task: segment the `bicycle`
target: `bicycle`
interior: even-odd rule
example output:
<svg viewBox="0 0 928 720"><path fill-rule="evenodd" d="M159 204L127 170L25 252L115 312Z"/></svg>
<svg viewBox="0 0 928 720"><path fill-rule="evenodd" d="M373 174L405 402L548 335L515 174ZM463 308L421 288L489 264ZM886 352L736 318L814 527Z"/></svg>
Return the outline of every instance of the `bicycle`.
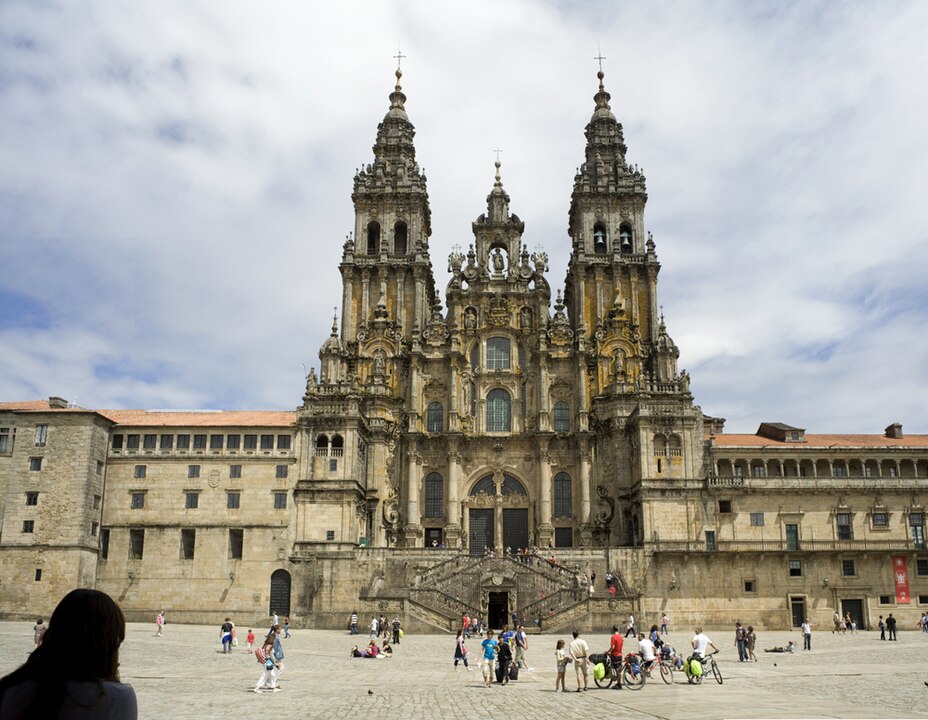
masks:
<svg viewBox="0 0 928 720"><path fill-rule="evenodd" d="M673 676L675 659L669 656L661 656L658 662L661 678L666 684L671 685L673 684L674 680Z"/></svg>
<svg viewBox="0 0 928 720"><path fill-rule="evenodd" d="M707 653L700 661L702 668L702 675L691 675L689 660L684 664L684 671L687 677L688 682L692 684L701 684L703 678L707 677L710 672L719 684L723 683L722 674L713 656L717 653Z"/></svg>

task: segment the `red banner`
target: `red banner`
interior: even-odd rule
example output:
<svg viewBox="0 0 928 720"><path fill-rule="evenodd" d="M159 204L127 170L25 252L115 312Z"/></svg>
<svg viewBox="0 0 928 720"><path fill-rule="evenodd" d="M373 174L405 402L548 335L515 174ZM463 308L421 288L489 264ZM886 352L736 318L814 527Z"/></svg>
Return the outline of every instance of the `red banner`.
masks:
<svg viewBox="0 0 928 720"><path fill-rule="evenodd" d="M893 572L896 600L896 604L910 604L910 598L906 559L904 555L892 556L893 566Z"/></svg>

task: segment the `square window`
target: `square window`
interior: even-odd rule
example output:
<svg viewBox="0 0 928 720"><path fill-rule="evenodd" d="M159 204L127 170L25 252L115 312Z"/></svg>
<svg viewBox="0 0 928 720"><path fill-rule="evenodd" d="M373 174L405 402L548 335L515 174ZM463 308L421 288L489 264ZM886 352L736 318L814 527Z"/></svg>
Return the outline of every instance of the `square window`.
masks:
<svg viewBox="0 0 928 720"><path fill-rule="evenodd" d="M239 465L230 465L230 478L237 479L242 477L242 467L239 463Z"/></svg>
<svg viewBox="0 0 928 720"><path fill-rule="evenodd" d="M172 450L174 445L174 435L164 434L160 438L160 449L165 450Z"/></svg>
<svg viewBox="0 0 928 720"><path fill-rule="evenodd" d="M200 477L200 465L188 465L188 479L195 479Z"/></svg>
<svg viewBox="0 0 928 720"><path fill-rule="evenodd" d="M260 441L262 450L273 450L274 446L274 435L261 435Z"/></svg>
<svg viewBox="0 0 928 720"><path fill-rule="evenodd" d="M130 498L130 509L140 509L144 508L145 502L145 492L132 492Z"/></svg>
<svg viewBox="0 0 928 720"><path fill-rule="evenodd" d="M140 560L143 558L144 550L144 529L130 529L129 534L129 543L128 558L131 560Z"/></svg>
<svg viewBox="0 0 928 720"><path fill-rule="evenodd" d="M928 558L917 558L916 563L916 574L923 577L928 575Z"/></svg>
<svg viewBox="0 0 928 720"><path fill-rule="evenodd" d="M100 558L104 560L108 559L108 555L110 532L108 528L102 529L100 539Z"/></svg>
<svg viewBox="0 0 928 720"><path fill-rule="evenodd" d="M137 450L139 447L140 436L137 434L130 434L126 436L126 448L132 450Z"/></svg>
<svg viewBox="0 0 928 720"><path fill-rule="evenodd" d="M889 518L888 513L884 512L873 512L871 516L872 522L873 527L889 527Z"/></svg>
<svg viewBox="0 0 928 720"><path fill-rule="evenodd" d="M199 492L187 492L185 495L185 509L197 509L199 500Z"/></svg>
<svg viewBox="0 0 928 720"><path fill-rule="evenodd" d="M42 467L42 462L43 458L39 457L31 457L30 460L30 471L41 471Z"/></svg>
<svg viewBox="0 0 928 720"><path fill-rule="evenodd" d="M251 435L245 434L243 440L243 448L246 450L252 450L256 449L257 445L257 435Z"/></svg>
<svg viewBox="0 0 928 720"><path fill-rule="evenodd" d="M240 509L240 492L228 492L227 495L227 509Z"/></svg>
<svg viewBox="0 0 928 720"><path fill-rule="evenodd" d="M236 434L229 434L226 439L226 446L227 450L238 450L240 446L240 435Z"/></svg>
<svg viewBox="0 0 928 720"><path fill-rule="evenodd" d="M196 530L194 529L181 529L181 560L193 560L195 552Z"/></svg>
<svg viewBox="0 0 928 720"><path fill-rule="evenodd" d="M326 531L326 540L329 541L334 541L335 539L335 531L333 530L330 530Z"/></svg>
<svg viewBox="0 0 928 720"><path fill-rule="evenodd" d="M289 450L291 447L291 435L277 435L277 450Z"/></svg>
<svg viewBox="0 0 928 720"><path fill-rule="evenodd" d="M555 547L573 547L573 533L571 527L561 527L559 528L555 528Z"/></svg>
<svg viewBox="0 0 928 720"><path fill-rule="evenodd" d="M750 525L756 527L762 527L765 525L764 516L764 512L751 512L750 515Z"/></svg>
<svg viewBox="0 0 928 720"><path fill-rule="evenodd" d="M112 449L117 450L122 449L123 445L123 434L117 434L112 437Z"/></svg>
<svg viewBox="0 0 928 720"><path fill-rule="evenodd" d="M229 529L229 555L230 559L241 560L243 555L243 529Z"/></svg>
<svg viewBox="0 0 928 720"><path fill-rule="evenodd" d="M23 520L22 533L34 533L34 520Z"/></svg>
<svg viewBox="0 0 928 720"><path fill-rule="evenodd" d="M224 438L223 435L210 435L210 450L221 450L223 447L223 442Z"/></svg>
<svg viewBox="0 0 928 720"><path fill-rule="evenodd" d="M329 471L332 472L336 472L338 468L338 463L337 459L330 459L329 462Z"/></svg>
<svg viewBox="0 0 928 720"><path fill-rule="evenodd" d="M718 503L719 513L726 514L732 513L732 504L731 500L719 500Z"/></svg>
<svg viewBox="0 0 928 720"><path fill-rule="evenodd" d="M143 438L143 449L152 450L156 448L157 438L156 434L145 434Z"/></svg>
<svg viewBox="0 0 928 720"><path fill-rule="evenodd" d="M856 575L856 571L855 562L853 559L846 559L842 561L842 575L846 577L852 577Z"/></svg>
<svg viewBox="0 0 928 720"><path fill-rule="evenodd" d="M754 580L744 580L744 593L752 593L756 592L756 586Z"/></svg>
<svg viewBox="0 0 928 720"><path fill-rule="evenodd" d="M802 572L802 565L801 560L789 560L789 577L801 577L803 573Z"/></svg>
<svg viewBox="0 0 928 720"><path fill-rule="evenodd" d="M134 468L133 478L138 479L145 479L147 472L147 465L136 465Z"/></svg>
<svg viewBox="0 0 928 720"><path fill-rule="evenodd" d="M38 503L39 493L36 491L26 492L26 506L36 506Z"/></svg>
<svg viewBox="0 0 928 720"><path fill-rule="evenodd" d="M42 569L38 568L36 570L35 568L34 579L36 582L40 582L42 579Z"/></svg>
<svg viewBox="0 0 928 720"><path fill-rule="evenodd" d="M276 465L276 479L284 479L288 477L288 465Z"/></svg>
<svg viewBox="0 0 928 720"><path fill-rule="evenodd" d="M36 426L35 433L35 446L42 447L46 445L47 441L48 425L46 424L41 424Z"/></svg>
<svg viewBox="0 0 928 720"><path fill-rule="evenodd" d="M188 450L190 446L190 434L178 434L177 437L177 442L176 446L178 450Z"/></svg>
<svg viewBox="0 0 928 720"><path fill-rule="evenodd" d="M204 434L195 434L193 437L193 449L205 449L207 441L207 436Z"/></svg>
<svg viewBox="0 0 928 720"><path fill-rule="evenodd" d="M287 509L287 492L274 492L274 509Z"/></svg>

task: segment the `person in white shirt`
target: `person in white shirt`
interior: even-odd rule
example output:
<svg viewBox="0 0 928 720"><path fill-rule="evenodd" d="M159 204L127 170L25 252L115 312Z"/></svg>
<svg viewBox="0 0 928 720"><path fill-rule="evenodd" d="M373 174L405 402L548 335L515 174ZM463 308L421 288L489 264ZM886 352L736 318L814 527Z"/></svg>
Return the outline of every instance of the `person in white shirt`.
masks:
<svg viewBox="0 0 928 720"><path fill-rule="evenodd" d="M634 618L632 614L629 614L627 622L627 629L624 637L629 637L629 635L635 638L635 633Z"/></svg>
<svg viewBox="0 0 928 720"><path fill-rule="evenodd" d="M638 633L638 652L640 653L645 668L649 670L656 659L656 645L647 637L642 633Z"/></svg>
<svg viewBox="0 0 928 720"><path fill-rule="evenodd" d="M697 627L695 630L695 634L691 642L694 651L694 655L698 656L700 659L705 657L706 651L709 646L718 653L719 649L714 644L702 631L702 627Z"/></svg>
<svg viewBox="0 0 928 720"><path fill-rule="evenodd" d="M803 635L804 645L804 650L811 650L811 640L812 634L811 623L807 617L801 625L801 630Z"/></svg>

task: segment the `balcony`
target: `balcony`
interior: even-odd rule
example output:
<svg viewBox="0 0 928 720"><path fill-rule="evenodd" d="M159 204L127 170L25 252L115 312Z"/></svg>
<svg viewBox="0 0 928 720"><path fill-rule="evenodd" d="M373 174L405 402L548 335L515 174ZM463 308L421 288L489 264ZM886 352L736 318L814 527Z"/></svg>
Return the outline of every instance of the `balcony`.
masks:
<svg viewBox="0 0 928 720"><path fill-rule="evenodd" d="M921 550L925 545L906 538L893 539L818 540L801 540L797 543L783 539L734 541L716 540L713 549L708 549L705 540L680 541L668 540L645 542L644 546L647 551L659 553L716 553L813 552L903 552Z"/></svg>

